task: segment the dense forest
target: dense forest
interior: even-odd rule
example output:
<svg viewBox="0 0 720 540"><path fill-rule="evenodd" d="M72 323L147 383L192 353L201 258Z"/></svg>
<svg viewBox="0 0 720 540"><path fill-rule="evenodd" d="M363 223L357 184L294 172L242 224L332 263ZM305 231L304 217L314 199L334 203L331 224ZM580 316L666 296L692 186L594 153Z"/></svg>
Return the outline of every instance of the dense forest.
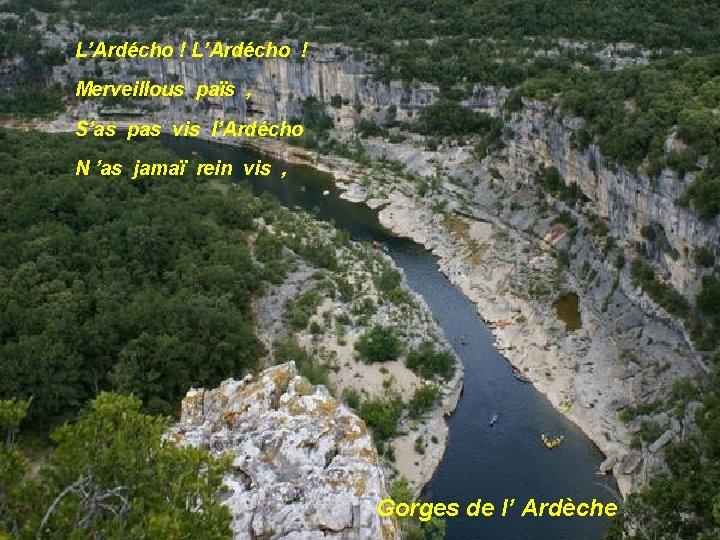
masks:
<svg viewBox="0 0 720 540"><path fill-rule="evenodd" d="M157 144L81 141L74 136L0 130L0 289L0 538L229 538L229 512L219 504L223 464L215 462L204 452L161 444L161 438L188 387L211 386L228 377L241 376L253 369L264 350L255 337L248 301L263 288L260 269L251 258L247 238L253 227L253 217L275 202L257 199L239 188L224 194L201 177L153 178L139 183L95 173L77 177L73 172L78 158L132 164L135 159L169 161L176 157Z"/></svg>
<svg viewBox="0 0 720 540"><path fill-rule="evenodd" d="M111 25L119 30L133 25L144 16L176 27L202 28L223 31L237 27L233 22L252 13L256 23L251 30L258 40L264 28L272 28L275 36L284 34L310 41L334 42L350 44L371 43L380 50L392 47L393 41L456 36L519 39L528 36L573 38L608 42L625 41L652 47L689 48L700 50L717 49L720 35L720 14L714 1L706 0L690 3L674 0L655 0L640 3L621 0L584 1L558 0L476 0L429 0L385 2L378 0L362 0L350 4L324 0L251 0L238 5L219 0L192 2L181 0L160 0L151 4L128 0L75 0L67 3L54 0L9 0L9 9L22 11L32 8L51 13L63 9L76 13L84 23L93 26ZM284 14L281 21L275 20L278 13Z"/></svg>
<svg viewBox="0 0 720 540"><path fill-rule="evenodd" d="M0 398L35 398L28 414L35 425L52 425L71 415L100 390L115 390L138 395L152 413L174 413L185 390L194 385L209 385L252 368L263 351L255 337L249 312L249 300L262 286L259 270L251 259L246 240L254 214L261 211L258 200L237 189L226 195L193 177L153 179L132 183L118 177L97 175L77 176L73 173L78 158L131 164L135 159L169 161L174 157L156 144L80 142L75 136L0 131L0 186L0 352Z"/></svg>

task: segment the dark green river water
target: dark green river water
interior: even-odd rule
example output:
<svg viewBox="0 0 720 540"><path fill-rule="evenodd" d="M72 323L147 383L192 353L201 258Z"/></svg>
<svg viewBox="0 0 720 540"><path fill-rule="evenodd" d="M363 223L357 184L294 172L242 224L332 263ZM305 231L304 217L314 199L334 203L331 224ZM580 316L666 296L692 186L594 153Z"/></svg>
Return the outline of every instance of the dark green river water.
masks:
<svg viewBox="0 0 720 540"><path fill-rule="evenodd" d="M447 540L593 540L602 538L608 523L607 518L587 517L519 517L528 499L534 498L538 503L570 498L575 504L595 498L602 502L615 502L613 478L595 474L603 456L592 442L530 385L521 383L512 378L509 364L494 348L491 333L477 314L474 305L438 271L436 258L412 241L393 236L379 224L376 212L363 205L341 200L330 176L306 167L288 164L262 156L263 161L273 163L272 176L246 178L255 193L270 192L288 207L298 206L315 211L320 219L331 220L357 240L378 240L384 242L397 265L403 269L409 286L423 296L465 366L465 388L456 411L449 420L450 433L444 458L424 493L424 499L433 502L459 502L461 510L459 517L447 518ZM234 165L234 175L228 182L245 182L242 164L255 162L260 156L250 151L198 141L167 139L166 144L184 158L190 158L194 150L205 163L221 159ZM479 498L496 504L495 516L471 518L463 515L464 508ZM550 452L539 441L540 433L565 434L565 443ZM504 518L499 516L504 498L513 498L517 501ZM487 423L496 410L500 415L497 424L491 429ZM280 171L287 171L286 179L280 180ZM461 345L461 336L467 336L467 344Z"/></svg>

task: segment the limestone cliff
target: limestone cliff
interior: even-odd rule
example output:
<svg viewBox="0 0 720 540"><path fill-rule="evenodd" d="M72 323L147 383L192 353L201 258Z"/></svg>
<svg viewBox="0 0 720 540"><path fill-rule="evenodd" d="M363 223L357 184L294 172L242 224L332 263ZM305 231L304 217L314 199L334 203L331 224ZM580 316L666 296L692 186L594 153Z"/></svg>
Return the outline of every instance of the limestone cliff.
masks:
<svg viewBox="0 0 720 540"><path fill-rule="evenodd" d="M224 480L229 492L224 503L231 510L233 535L238 540L309 540L320 539L365 540L390 540L399 538L395 523L387 518L379 518L376 509L378 502L387 496L384 477L371 436L363 422L348 409L332 398L324 387L316 387L297 375L294 362L267 369L255 377L249 375L240 381L229 379L213 390L191 389L183 401L181 419L168 435L169 439L181 444L204 448L218 458L230 454L232 465Z"/></svg>
<svg viewBox="0 0 720 540"><path fill-rule="evenodd" d="M532 100L523 100L523 110L513 115L506 125L512 129L512 136L508 138L503 171L513 178L531 183L539 164L556 167L567 184L576 183L589 198L592 209L606 220L612 235L631 250L640 246L666 271L673 286L689 299L697 293L702 270L693 259L693 249L699 246L714 249L720 240L720 217L705 221L699 219L692 209L677 205L676 201L683 193L694 175L690 174L681 179L673 170L665 169L657 180L651 179L622 167L609 165L595 143L584 149L579 149L572 143L574 134L585 126L582 119L568 115L561 109L550 104ZM647 227L668 240L664 250L656 249L642 232ZM668 140L669 145L678 144Z"/></svg>
<svg viewBox="0 0 720 540"><path fill-rule="evenodd" d="M389 107L393 107L397 121L415 121L421 110L439 99L439 87L424 83L381 82L374 78L373 59L342 46L311 47L306 59L237 60L214 58L199 59L185 58L128 60L122 69L110 62L98 62L103 78L119 82L145 78L167 84L182 84L185 88L185 98L152 99L153 106L161 104L164 109L154 112L146 111L147 116L163 122L165 132L169 132L170 123L192 119L207 123L214 118L232 119L238 122L268 119L275 122L300 116L300 99L313 96L329 104L335 96L342 101L325 109L333 118L336 136L340 138L351 136L360 118L369 118L383 124ZM575 182L591 200L592 207L599 216L608 219L612 235L623 244L633 248L641 245L666 273L672 285L690 299L698 291L702 270L693 260L693 249L698 246L713 248L720 239L720 219L701 221L691 209L675 204L693 177L679 178L669 168L656 180L607 163L596 145L580 150L572 143L574 134L584 126L582 119L571 116L555 105L532 100L523 100L523 108L506 121L509 135L498 168L514 183L517 179L530 184L539 165L556 166L567 183ZM508 89L476 85L463 104L475 110L499 116ZM71 59L68 64L55 68L55 78L71 84L80 79L95 79L95 66L81 65L77 59ZM236 85L235 97L193 99L199 83L218 83L224 79ZM72 116L82 118L95 115L102 106L99 100L89 100L75 105ZM657 250L641 233L645 227L667 239L667 250ZM251 100L245 100L246 92L252 92Z"/></svg>

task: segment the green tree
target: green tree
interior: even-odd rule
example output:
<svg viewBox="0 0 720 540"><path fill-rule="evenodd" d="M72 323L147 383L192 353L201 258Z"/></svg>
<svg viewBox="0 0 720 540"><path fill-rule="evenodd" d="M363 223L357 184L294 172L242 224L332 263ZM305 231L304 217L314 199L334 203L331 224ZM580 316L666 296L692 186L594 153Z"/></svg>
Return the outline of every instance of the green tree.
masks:
<svg viewBox="0 0 720 540"><path fill-rule="evenodd" d="M79 158L130 164L137 158L144 162L169 162L178 158L154 142L128 146L127 142L79 141L76 137L0 130L0 161L8 165L0 171L0 357L0 399L34 399L28 418L35 429L45 429L72 418L87 400L103 390L117 390L139 396L149 411L167 414L175 411L180 398L190 386L211 386L230 375L241 376L254 367L263 350L254 334L250 302L262 285L262 269L253 262L247 233L257 213L272 214L278 204L257 199L239 188L221 193L202 180L190 178L157 178L150 182L128 182L100 175L76 176L72 173ZM281 269L282 249L264 242L258 249L263 265Z"/></svg>
<svg viewBox="0 0 720 540"><path fill-rule="evenodd" d="M365 332L355 344L355 349L359 352L362 359L368 363L380 362L396 360L400 354L401 346L395 331L392 327L376 325L369 330Z"/></svg>
<svg viewBox="0 0 720 540"><path fill-rule="evenodd" d="M432 342L424 341L419 347L408 354L405 363L406 366L419 376L426 378L432 378L435 374L446 380L451 380L455 373L455 359L452 354L446 351L440 351L436 350Z"/></svg>
<svg viewBox="0 0 720 540"><path fill-rule="evenodd" d="M134 397L102 392L76 423L58 428L52 436L56 447L36 481L31 481L36 499L31 503L32 512L22 516L19 537L90 539L163 538L199 538L219 540L231 538L229 510L218 502L223 491L222 476L226 463L214 460L204 451L193 448L183 448L161 440L169 425L164 418L142 414L140 400Z"/></svg>
<svg viewBox="0 0 720 540"><path fill-rule="evenodd" d="M439 388L433 384L425 384L416 389L408 405L409 413L411 417L418 418L422 417L426 412L433 408L438 401L440 396Z"/></svg>
<svg viewBox="0 0 720 540"><path fill-rule="evenodd" d="M22 481L27 469L27 461L20 451L15 447L16 438L20 424L26 416L30 401L0 400L0 447L0 539L3 531L18 531L19 508L17 501L23 491Z"/></svg>
<svg viewBox="0 0 720 540"><path fill-rule="evenodd" d="M394 436L396 432L397 423L403 411L403 405L401 401L397 399L386 401L376 398L365 400L359 407L358 414L372 430L374 440L377 443L384 441Z"/></svg>

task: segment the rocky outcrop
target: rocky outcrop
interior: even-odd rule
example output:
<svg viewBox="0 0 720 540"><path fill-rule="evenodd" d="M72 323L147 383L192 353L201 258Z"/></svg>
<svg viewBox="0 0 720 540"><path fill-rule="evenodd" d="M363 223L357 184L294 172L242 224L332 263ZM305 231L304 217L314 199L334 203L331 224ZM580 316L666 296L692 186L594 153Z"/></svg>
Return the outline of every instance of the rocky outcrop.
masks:
<svg viewBox="0 0 720 540"><path fill-rule="evenodd" d="M573 144L574 135L584 127L584 120L566 114L562 109L547 103L525 99L523 110L512 115L508 123L513 132L502 155L506 160L499 166L509 179L532 183L539 164L556 167L567 184L576 183L590 200L591 209L606 221L612 235L631 250L639 246L668 272L669 280L676 289L688 298L695 298L703 271L693 259L693 248L703 246L714 249L720 241L720 217L704 221L699 219L692 209L678 205L676 201L681 197L692 178L692 173L681 179L673 170L665 169L658 179L651 179L622 167L609 164L595 144L581 150ZM658 249L643 231L651 230L655 236L663 238L663 249Z"/></svg>
<svg viewBox="0 0 720 540"><path fill-rule="evenodd" d="M316 387L298 375L293 362L266 369L256 377L248 376L240 381L227 379L215 390L191 389L183 401L181 420L166 436L177 443L206 449L217 457L231 455L232 465L224 480L229 490L224 504L231 510L234 538L238 540L313 540L317 539L358 540L393 540L399 538L395 523L378 515L376 508L379 501L387 496L384 477L370 433L363 422L348 409L333 398L323 386Z"/></svg>

